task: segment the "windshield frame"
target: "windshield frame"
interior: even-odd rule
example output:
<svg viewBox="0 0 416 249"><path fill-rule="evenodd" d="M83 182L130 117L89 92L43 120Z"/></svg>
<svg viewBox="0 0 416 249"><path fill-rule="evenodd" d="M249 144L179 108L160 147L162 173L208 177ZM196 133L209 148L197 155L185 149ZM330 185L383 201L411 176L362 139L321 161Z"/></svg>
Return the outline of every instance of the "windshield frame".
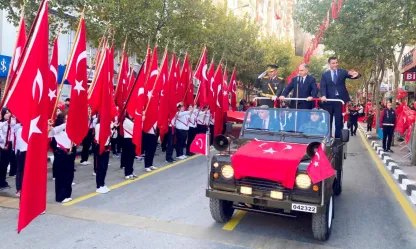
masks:
<svg viewBox="0 0 416 249"><path fill-rule="evenodd" d="M250 133L254 133L259 132L257 133L265 134L286 136L295 136L310 137L329 138L331 129L330 128L330 117L329 113L325 110L321 109L316 109L312 110L308 109L299 109L277 108L272 108L250 107L246 112L244 118L241 133L242 136L246 132ZM248 128L247 118L252 115L253 111L257 111L259 110L267 110L271 112L276 112L274 113L278 115L284 112L291 112L295 114L304 113L308 113L307 115L312 112L323 113L322 117L325 121L325 125L327 128L326 134L310 134L301 132L296 121L295 129L287 131L285 130L272 130L257 128Z"/></svg>

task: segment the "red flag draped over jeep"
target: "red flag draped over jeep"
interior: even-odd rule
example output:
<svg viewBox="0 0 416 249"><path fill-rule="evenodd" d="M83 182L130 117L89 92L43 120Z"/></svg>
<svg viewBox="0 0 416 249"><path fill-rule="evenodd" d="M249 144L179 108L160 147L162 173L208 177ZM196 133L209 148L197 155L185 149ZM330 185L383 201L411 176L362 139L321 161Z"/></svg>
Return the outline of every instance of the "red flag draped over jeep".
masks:
<svg viewBox="0 0 416 249"><path fill-rule="evenodd" d="M234 170L235 179L240 179L246 177L260 178L278 182L282 184L285 188L293 189L295 181L297 168L306 151L307 144L297 144L277 142L260 141L254 140L240 148L231 158Z"/></svg>

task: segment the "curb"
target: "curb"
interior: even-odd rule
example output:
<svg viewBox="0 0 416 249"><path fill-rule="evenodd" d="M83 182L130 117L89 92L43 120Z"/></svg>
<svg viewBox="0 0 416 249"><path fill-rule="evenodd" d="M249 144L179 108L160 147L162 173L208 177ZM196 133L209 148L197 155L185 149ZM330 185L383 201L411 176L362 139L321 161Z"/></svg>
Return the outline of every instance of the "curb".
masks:
<svg viewBox="0 0 416 249"><path fill-rule="evenodd" d="M407 174L403 172L397 162L394 161L388 154L383 151L382 146L375 141L371 141L371 146L374 150L383 163L383 165L387 168L399 185L402 190L408 195L412 203L416 206L416 184L408 178ZM368 141L372 136L366 133L363 127L359 123L359 128L361 132L366 135Z"/></svg>

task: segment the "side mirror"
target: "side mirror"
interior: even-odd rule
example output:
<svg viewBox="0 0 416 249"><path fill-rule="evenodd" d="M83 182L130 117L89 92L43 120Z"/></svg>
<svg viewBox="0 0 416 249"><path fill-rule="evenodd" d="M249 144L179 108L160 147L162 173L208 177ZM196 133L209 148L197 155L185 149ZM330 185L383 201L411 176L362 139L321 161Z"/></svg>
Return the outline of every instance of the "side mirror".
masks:
<svg viewBox="0 0 416 249"><path fill-rule="evenodd" d="M226 127L226 133L232 133L233 127L233 123L231 122L227 122Z"/></svg>
<svg viewBox="0 0 416 249"><path fill-rule="evenodd" d="M350 131L347 129L342 129L341 132L341 142L345 143L349 142Z"/></svg>

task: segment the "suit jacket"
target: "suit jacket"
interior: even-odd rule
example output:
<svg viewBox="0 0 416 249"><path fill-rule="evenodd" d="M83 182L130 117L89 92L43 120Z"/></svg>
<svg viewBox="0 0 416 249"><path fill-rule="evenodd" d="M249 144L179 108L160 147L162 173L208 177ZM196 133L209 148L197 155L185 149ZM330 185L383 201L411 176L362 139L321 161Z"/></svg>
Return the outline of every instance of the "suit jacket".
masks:
<svg viewBox="0 0 416 249"><path fill-rule="evenodd" d="M321 96L325 96L326 98L331 99L339 98L343 100L344 102L348 102L350 101L350 97L348 92L346 88L346 84L345 80L348 78L349 79L357 79L361 77L360 73L357 78L351 78L353 77L347 73L349 72L343 69L338 69L337 72L337 82L333 82L332 77L332 72L329 70L323 73L322 76L320 88ZM338 96L336 96L336 92L338 92Z"/></svg>
<svg viewBox="0 0 416 249"><path fill-rule="evenodd" d="M313 98L317 98L318 96L318 89L316 83L316 81L314 77L310 75L307 75L302 85L301 82L302 77L294 77L288 85L284 90L282 94L283 96L287 97L289 93L293 90L293 98L306 98L312 96ZM298 102L298 106L297 104L298 109L310 109L314 106L312 102L304 101L299 101L293 100L295 101L291 101L290 107L292 108L296 108L296 102Z"/></svg>
<svg viewBox="0 0 416 249"><path fill-rule="evenodd" d="M261 129L263 124L263 120L257 115L252 115L251 117L251 121L249 125L249 128ZM278 125L278 121L274 118L273 117L269 117L268 128L267 130L272 131L277 131L281 128Z"/></svg>

